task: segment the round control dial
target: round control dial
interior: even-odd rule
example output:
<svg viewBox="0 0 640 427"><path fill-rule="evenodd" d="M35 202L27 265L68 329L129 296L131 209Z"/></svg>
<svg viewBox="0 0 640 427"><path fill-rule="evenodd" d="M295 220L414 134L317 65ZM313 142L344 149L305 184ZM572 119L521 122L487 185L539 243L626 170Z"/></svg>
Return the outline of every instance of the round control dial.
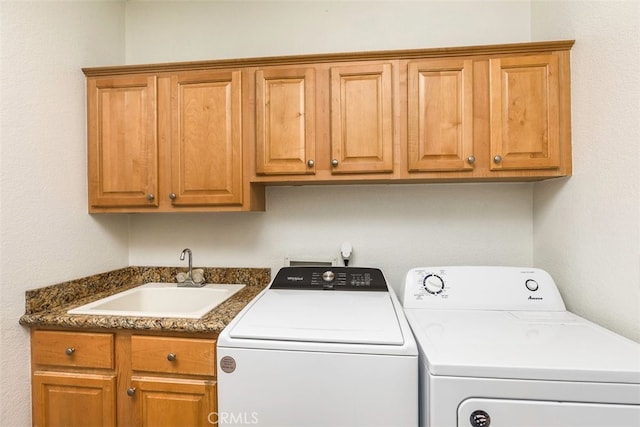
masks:
<svg viewBox="0 0 640 427"><path fill-rule="evenodd" d="M429 274L424 277L422 285L425 290L429 293L434 295L439 294L443 291L445 285L443 279L439 276L435 274Z"/></svg>
<svg viewBox="0 0 640 427"><path fill-rule="evenodd" d="M525 285L528 290L534 292L538 290L539 288L539 286L536 280L532 279L528 279L527 281L526 279Z"/></svg>
<svg viewBox="0 0 640 427"><path fill-rule="evenodd" d="M334 280L335 276L334 272L333 272L329 270L322 273L322 279L326 282L330 282Z"/></svg>

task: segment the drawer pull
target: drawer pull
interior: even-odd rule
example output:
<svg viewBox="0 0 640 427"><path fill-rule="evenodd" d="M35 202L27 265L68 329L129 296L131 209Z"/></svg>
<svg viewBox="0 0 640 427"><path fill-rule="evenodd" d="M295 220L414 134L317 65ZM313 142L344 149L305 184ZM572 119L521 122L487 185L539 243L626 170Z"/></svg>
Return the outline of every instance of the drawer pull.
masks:
<svg viewBox="0 0 640 427"><path fill-rule="evenodd" d="M167 356L167 360L171 362L175 361L176 359L176 354L174 353L169 353Z"/></svg>
<svg viewBox="0 0 640 427"><path fill-rule="evenodd" d="M127 395L131 397L133 397L135 395L136 389L135 387L132 387L127 389Z"/></svg>
<svg viewBox="0 0 640 427"><path fill-rule="evenodd" d="M65 354L68 356L72 356L75 352L75 348L71 347L67 348L66 347Z"/></svg>

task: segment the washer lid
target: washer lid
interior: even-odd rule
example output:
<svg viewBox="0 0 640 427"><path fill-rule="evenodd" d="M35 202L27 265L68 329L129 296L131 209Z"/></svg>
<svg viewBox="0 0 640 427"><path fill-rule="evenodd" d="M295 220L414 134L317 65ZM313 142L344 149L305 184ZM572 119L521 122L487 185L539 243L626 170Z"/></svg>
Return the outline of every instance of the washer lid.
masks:
<svg viewBox="0 0 640 427"><path fill-rule="evenodd" d="M640 345L569 312L530 312L404 309L429 371L433 376L452 376L494 378L604 382L640 384Z"/></svg>
<svg viewBox="0 0 640 427"><path fill-rule="evenodd" d="M335 343L398 345L404 344L403 337L395 309L388 292L345 291L341 292L330 291L269 289L249 308L230 331L230 338Z"/></svg>

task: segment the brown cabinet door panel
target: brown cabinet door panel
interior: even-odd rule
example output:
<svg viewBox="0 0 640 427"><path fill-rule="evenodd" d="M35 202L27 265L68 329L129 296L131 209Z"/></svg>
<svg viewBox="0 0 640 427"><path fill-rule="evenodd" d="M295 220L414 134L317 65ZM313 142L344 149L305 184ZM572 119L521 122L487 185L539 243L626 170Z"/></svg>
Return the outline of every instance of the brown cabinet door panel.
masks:
<svg viewBox="0 0 640 427"><path fill-rule="evenodd" d="M331 151L332 173L369 173L393 171L393 130L392 85L392 64L387 63L334 67L330 69L331 89Z"/></svg>
<svg viewBox="0 0 640 427"><path fill-rule="evenodd" d="M316 153L315 140L315 68L276 68L256 71L256 173L262 175L295 174L313 174L315 170Z"/></svg>
<svg viewBox="0 0 640 427"><path fill-rule="evenodd" d="M216 385L214 381L143 377L132 377L132 387L136 390L132 397L137 407L136 413L141 417L140 426L210 426L217 423L217 415L216 410L217 404Z"/></svg>
<svg viewBox="0 0 640 427"><path fill-rule="evenodd" d="M241 73L238 69L229 71L185 72L172 76L171 122L172 126L171 151L171 198L174 206L199 206L227 204L231 205L242 204L242 186Z"/></svg>
<svg viewBox="0 0 640 427"><path fill-rule="evenodd" d="M469 59L435 59L408 63L408 171L452 171L473 170L473 61Z"/></svg>
<svg viewBox="0 0 640 427"><path fill-rule="evenodd" d="M122 206L157 206L158 172L158 148L156 106L157 91L156 78L151 76L119 77L88 80L88 121L89 205L97 207Z"/></svg>
<svg viewBox="0 0 640 427"><path fill-rule="evenodd" d="M560 132L559 115L560 101L558 56L552 54L514 57L490 59L490 87L491 143L492 169L537 169L558 168L560 164Z"/></svg>
<svg viewBox="0 0 640 427"><path fill-rule="evenodd" d="M114 375L77 374L56 372L37 371L32 375L33 399L33 425L38 427L61 426L75 427L96 426L110 427L116 425L116 380Z"/></svg>

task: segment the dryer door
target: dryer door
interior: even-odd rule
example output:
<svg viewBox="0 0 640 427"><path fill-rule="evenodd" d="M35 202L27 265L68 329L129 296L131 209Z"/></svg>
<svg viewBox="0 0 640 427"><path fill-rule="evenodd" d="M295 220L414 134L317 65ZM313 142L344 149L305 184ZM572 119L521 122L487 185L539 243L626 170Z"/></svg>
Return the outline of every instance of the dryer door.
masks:
<svg viewBox="0 0 640 427"><path fill-rule="evenodd" d="M640 405L606 404L570 402L498 399L491 399L471 398L463 401L458 408L458 427L542 427L637 427L640 423Z"/></svg>

